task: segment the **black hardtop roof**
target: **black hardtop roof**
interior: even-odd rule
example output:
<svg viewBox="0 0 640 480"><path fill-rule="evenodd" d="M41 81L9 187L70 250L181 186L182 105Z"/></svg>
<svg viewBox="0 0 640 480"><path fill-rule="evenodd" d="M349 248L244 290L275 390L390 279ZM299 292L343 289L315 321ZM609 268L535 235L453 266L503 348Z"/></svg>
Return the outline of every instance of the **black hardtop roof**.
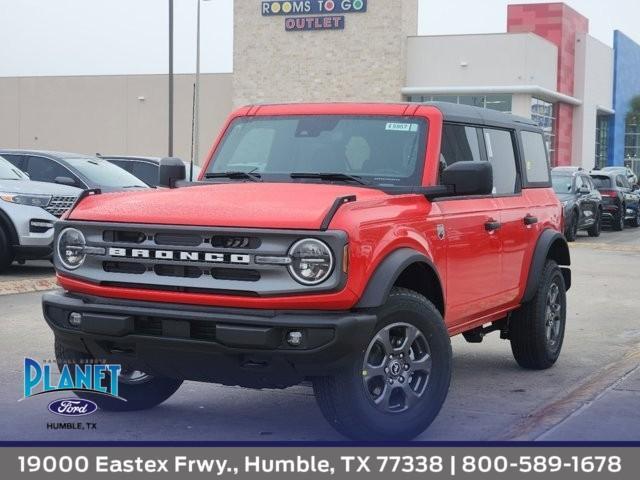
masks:
<svg viewBox="0 0 640 480"><path fill-rule="evenodd" d="M444 102L425 102L424 104L436 107L443 113L444 121L462 123L472 123L477 125L481 125L501 127L526 127L527 129L540 130L539 126L532 120L527 118L514 115L485 108L471 106Z"/></svg>

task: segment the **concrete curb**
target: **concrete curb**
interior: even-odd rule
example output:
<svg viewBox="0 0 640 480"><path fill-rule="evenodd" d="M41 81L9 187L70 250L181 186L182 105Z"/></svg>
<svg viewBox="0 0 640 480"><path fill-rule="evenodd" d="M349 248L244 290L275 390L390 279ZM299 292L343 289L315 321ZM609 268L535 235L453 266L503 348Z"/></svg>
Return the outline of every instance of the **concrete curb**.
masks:
<svg viewBox="0 0 640 480"><path fill-rule="evenodd" d="M55 277L48 277L44 278L26 279L21 280L7 281L0 282L0 296L28 293L51 290L58 288Z"/></svg>

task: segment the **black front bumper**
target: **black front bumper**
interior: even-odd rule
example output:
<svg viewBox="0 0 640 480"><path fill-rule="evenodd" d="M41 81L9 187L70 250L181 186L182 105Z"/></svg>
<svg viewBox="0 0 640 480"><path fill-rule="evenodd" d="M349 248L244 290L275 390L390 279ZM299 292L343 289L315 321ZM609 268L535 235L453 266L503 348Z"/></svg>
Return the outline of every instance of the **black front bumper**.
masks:
<svg viewBox="0 0 640 480"><path fill-rule="evenodd" d="M353 312L294 311L257 310L203 307L118 300L61 293L48 293L43 296L43 308L45 319L54 332L57 340L69 348L85 352L97 359L105 359L112 363L121 363L154 375L259 388L285 387L299 383L306 377L326 375L346 367L352 354L364 348L373 332L377 319L374 314ZM291 346L286 340L291 331L302 332L301 345ZM68 319L71 312L83 314L80 326L72 326Z"/></svg>

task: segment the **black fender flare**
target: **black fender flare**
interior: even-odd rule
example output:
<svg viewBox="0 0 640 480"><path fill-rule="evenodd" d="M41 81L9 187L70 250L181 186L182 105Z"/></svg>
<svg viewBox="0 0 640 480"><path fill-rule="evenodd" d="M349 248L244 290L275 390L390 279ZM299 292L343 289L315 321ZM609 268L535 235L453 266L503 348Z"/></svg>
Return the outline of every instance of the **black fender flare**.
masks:
<svg viewBox="0 0 640 480"><path fill-rule="evenodd" d="M385 304L392 288L399 277L406 268L415 263L424 263L433 271L439 282L444 296L444 289L440 280L440 276L432 261L425 255L410 248L405 247L395 250L385 258L378 266L369 280L367 285L356 307L357 308L374 308L379 307Z"/></svg>
<svg viewBox="0 0 640 480"><path fill-rule="evenodd" d="M539 236L532 259L525 291L522 301L524 303L531 301L535 295L539 284L540 278L546 262L550 256L559 264L565 281L566 289L569 290L571 286L571 272L569 268L570 264L570 256L568 244L564 236L560 233L551 229L547 229Z"/></svg>
<svg viewBox="0 0 640 480"><path fill-rule="evenodd" d="M12 221L9 217L4 211L0 209L0 228L4 228L8 236L8 239L12 245L19 245L19 239L15 228Z"/></svg>

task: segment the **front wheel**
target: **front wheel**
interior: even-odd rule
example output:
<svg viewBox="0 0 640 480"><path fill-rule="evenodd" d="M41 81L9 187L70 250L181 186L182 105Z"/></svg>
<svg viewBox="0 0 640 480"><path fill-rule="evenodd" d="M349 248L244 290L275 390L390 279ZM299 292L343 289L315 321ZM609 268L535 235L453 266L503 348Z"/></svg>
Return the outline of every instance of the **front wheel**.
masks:
<svg viewBox="0 0 640 480"><path fill-rule="evenodd" d="M414 438L428 428L440 411L448 392L451 374L452 357L450 339L442 317L434 305L421 295L408 289L394 288L387 302L378 313L378 322L371 337L366 345L360 345L348 368L334 376L313 378L313 383L315 395L320 408L327 421L342 434L355 440L405 440Z"/></svg>
<svg viewBox="0 0 640 480"><path fill-rule="evenodd" d="M568 242L574 242L577 236L578 230L579 215L577 211L573 211L567 223L565 230L565 237Z"/></svg>
<svg viewBox="0 0 640 480"><path fill-rule="evenodd" d="M107 411L130 411L150 409L165 401L175 393L182 384L182 380L173 379L162 377L155 377L131 368L124 367L118 377L118 396L126 400L126 401L99 394L88 393L81 391L73 391L78 397L93 401L100 408ZM56 340L55 345L55 351L57 363L60 371L66 363L71 366L78 364L85 364L94 360L92 356L86 353L69 349ZM70 373L75 376L75 368L70 368Z"/></svg>
<svg viewBox="0 0 640 480"><path fill-rule="evenodd" d="M7 269L11 264L13 262L14 256L13 250L10 244L9 239L6 233L2 227L0 227L0 273Z"/></svg>
<svg viewBox="0 0 640 480"><path fill-rule="evenodd" d="M595 222L587 231L588 235L591 237L599 237L601 233L602 217L602 211L598 210L596 214L596 218Z"/></svg>
<svg viewBox="0 0 640 480"><path fill-rule="evenodd" d="M613 229L616 231L620 231L624 230L625 226L625 220L626 208L624 205L620 205L613 221Z"/></svg>
<svg viewBox="0 0 640 480"><path fill-rule="evenodd" d="M562 272L554 260L548 260L543 271L537 291L533 299L514 313L509 323L509 333L512 352L517 363L523 368L540 370L550 368L557 361L563 344L566 321L566 289Z"/></svg>

